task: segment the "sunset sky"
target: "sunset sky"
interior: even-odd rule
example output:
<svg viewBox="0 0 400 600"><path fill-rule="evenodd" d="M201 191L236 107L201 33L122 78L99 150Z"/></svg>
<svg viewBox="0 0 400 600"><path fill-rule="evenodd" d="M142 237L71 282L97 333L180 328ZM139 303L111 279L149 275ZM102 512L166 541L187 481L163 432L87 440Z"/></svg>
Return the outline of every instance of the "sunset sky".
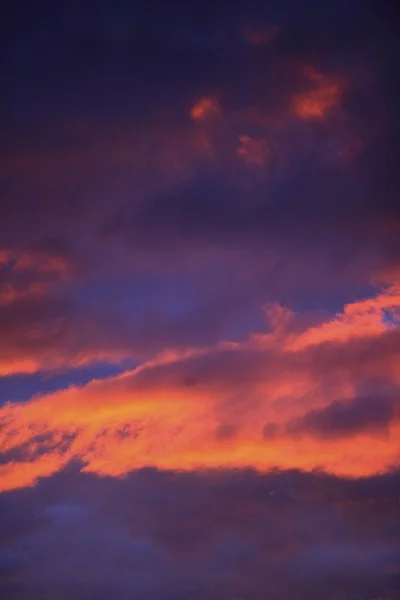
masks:
<svg viewBox="0 0 400 600"><path fill-rule="evenodd" d="M10 0L1 19L0 193L0 599L17 600L400 600L400 300L399 95L400 49L394 3L375 0L204 0L198 3L180 0Z"/></svg>

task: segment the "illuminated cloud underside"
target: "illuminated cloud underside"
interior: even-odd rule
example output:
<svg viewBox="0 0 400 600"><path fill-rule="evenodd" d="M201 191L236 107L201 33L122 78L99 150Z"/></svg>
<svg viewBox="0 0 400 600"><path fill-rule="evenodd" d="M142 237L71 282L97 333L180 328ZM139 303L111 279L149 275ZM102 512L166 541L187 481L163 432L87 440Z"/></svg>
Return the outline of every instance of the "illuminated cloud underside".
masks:
<svg viewBox="0 0 400 600"><path fill-rule="evenodd" d="M398 322L400 305L400 294L397 286L389 286L374 297L346 305L344 312L305 329L295 316L281 307L271 307L268 312L272 328L269 333L253 335L247 342L220 344L213 348L166 354L132 371L110 379L94 381L81 388L73 388L36 398L24 404L6 404L0 411L0 435L1 451L6 459L0 469L0 487L5 490L34 484L38 477L51 475L73 460L82 461L84 470L104 475L120 476L144 466L178 470L250 466L262 471L274 468L322 469L338 475L355 476L371 475L397 466L400 447L400 408L398 390L400 386L400 351ZM369 421L364 415L371 405L372 394L374 413ZM393 389L389 395L379 387L381 381Z"/></svg>

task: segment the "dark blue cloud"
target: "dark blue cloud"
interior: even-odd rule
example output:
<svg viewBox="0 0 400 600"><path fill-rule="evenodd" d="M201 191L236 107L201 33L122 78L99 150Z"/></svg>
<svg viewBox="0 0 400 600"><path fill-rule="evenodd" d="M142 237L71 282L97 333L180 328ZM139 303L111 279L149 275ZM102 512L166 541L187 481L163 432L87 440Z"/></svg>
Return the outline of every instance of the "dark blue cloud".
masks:
<svg viewBox="0 0 400 600"><path fill-rule="evenodd" d="M0 522L3 543L0 552L2 576L0 587L7 597L17 599L51 594L72 599L84 597L103 598L119 597L156 598L218 598L225 597L256 598L331 599L337 594L352 598L354 593L371 600L376 597L397 598L400 582L396 573L399 557L398 473L357 481L344 480L316 474L307 475L296 472L276 472L261 476L250 471L180 474L143 470L120 481L79 474L71 468L49 479L41 481L36 488L7 493L1 496L2 518Z"/></svg>

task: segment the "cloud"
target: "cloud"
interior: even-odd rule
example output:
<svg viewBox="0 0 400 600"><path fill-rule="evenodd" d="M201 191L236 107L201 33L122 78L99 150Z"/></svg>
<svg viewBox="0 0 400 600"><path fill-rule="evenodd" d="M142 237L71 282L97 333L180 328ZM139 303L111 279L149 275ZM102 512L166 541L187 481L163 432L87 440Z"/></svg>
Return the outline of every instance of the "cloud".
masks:
<svg viewBox="0 0 400 600"><path fill-rule="evenodd" d="M293 101L293 109L296 115L303 119L318 118L322 118L332 109L339 104L341 93L339 82L326 78L312 68L304 68L303 70L306 77L310 83L310 89L294 96Z"/></svg>
<svg viewBox="0 0 400 600"><path fill-rule="evenodd" d="M252 466L262 471L275 467L311 469L321 468L329 472L353 476L378 472L392 467L396 462L397 409L393 394L398 394L400 383L398 368L399 328L384 319L383 307L397 311L399 300L390 290L385 290L372 299L346 306L343 313L333 318L347 334L332 337L329 322L321 322L311 345L295 344L317 328L304 328L294 318L272 321L276 328L269 333L256 335L244 342L222 343L214 347L167 352L133 370L108 379L94 381L80 388L72 388L39 397L22 404L8 403L0 410L2 450L6 459L1 469L1 487L5 489L33 484L38 476L52 474L73 460L83 461L85 471L118 476L144 466L183 470L201 468ZM364 389L375 389L379 400L355 400L338 404L337 398L354 396ZM365 327L366 318L376 323L381 319L380 332ZM17 452L18 463L6 458ZM352 317L349 322L342 318L349 313ZM292 436L300 430L304 437ZM277 423L272 432L270 423ZM385 439L379 435L386 430Z"/></svg>
<svg viewBox="0 0 400 600"><path fill-rule="evenodd" d="M176 600L270 600L397 599L399 590L399 440L400 348L399 311L400 217L398 197L398 35L395 11L373 0L351 2L206 0L200 4L156 0L132 3L99 2L22 2L10 4L1 22L2 94L0 160L0 596L6 598L124 598Z"/></svg>
<svg viewBox="0 0 400 600"><path fill-rule="evenodd" d="M105 317L106 311L88 310L70 290L79 282L71 257L50 250L51 243L47 251L34 249L17 250L3 249L0 267L0 325L2 333L0 343L0 374L4 376L21 373L32 373L76 366L103 360L118 361L130 354L128 347L132 350L134 346L128 333L124 342L119 334L116 341L114 326L107 324Z"/></svg>
<svg viewBox="0 0 400 600"><path fill-rule="evenodd" d="M220 107L217 99L210 97L203 97L198 100L193 106L190 110L190 115L192 119L196 120L204 120L209 118L214 115L218 115L220 112Z"/></svg>
<svg viewBox="0 0 400 600"><path fill-rule="evenodd" d="M30 488L0 495L0 527L3 543L0 549L1 574L0 591L12 597L23 598L52 594L62 598L99 597L128 597L134 593L139 598L182 598L200 595L205 598L240 597L246 600L289 597L295 600L331 598L334 594L352 598L355 593L371 600L379 596L396 598L399 578L395 567L399 554L398 473L360 480L347 480L315 473L277 472L262 475L250 470L174 473L146 469L119 480L79 473L72 467Z"/></svg>
<svg viewBox="0 0 400 600"><path fill-rule="evenodd" d="M344 277L350 266L364 284L372 273L396 261L399 216L395 196L395 162L384 159L380 148L388 148L388 156L397 155L392 133L397 115L386 90L395 68L385 40L394 37L390 21L372 1L361 8L341 5L326 12L307 2L300 17L293 4L285 11L275 3L267 8L255 1L249 7L237 3L228 10L226 5L195 26L187 11L174 7L163 17L170 26L154 35L155 26L145 6L135 15L126 7L109 21L106 7L89 28L86 8L76 9L64 26L43 8L41 28L49 24L51 53L39 33L27 33L24 24L14 15L16 38L6 40L7 56L18 56L19 75L5 88L5 101L14 109L5 129L4 144L8 144L1 170L5 207L1 233L11 246L53 235L72 244L80 269L103 271L120 244L124 266L157 260L159 268L176 269L185 257L189 271L210 243L225 249L232 262L245 253L251 239L261 262L278 254L286 287L293 279L289 270L295 255L305 276L310 257L318 256L327 278ZM278 26L281 33L270 46L250 47L241 36L248 26L262 32ZM182 239L178 241L170 217L162 228L163 209L160 196L166 205L182 202ZM189 237L193 199L189 187L204 199L203 224L194 240ZM204 101L220 112L216 122L191 121L189 111ZM262 180L248 166L261 164L265 152L253 148L260 140L267 140L268 172ZM240 139L253 141L252 151L241 146ZM374 35L376 40L371 60L366 59ZM49 93L49 81L56 81L58 92ZM35 107L36 112L24 111L25 101ZM236 208L238 200L247 207L246 214ZM335 245L339 236L343 240L340 252ZM10 58L7 73L15 69ZM204 178L204 172L212 171L213 177ZM100 235L112 229L113 237ZM46 97L53 107L46 111ZM354 144L360 149L349 153Z"/></svg>
<svg viewBox="0 0 400 600"><path fill-rule="evenodd" d="M356 434L370 431L387 436L393 423L400 418L399 407L399 399L395 397L369 397L365 398L357 398L345 401L335 401L325 408L309 412L297 422L292 423L288 427L289 434L305 433L326 438L337 438L350 437Z"/></svg>

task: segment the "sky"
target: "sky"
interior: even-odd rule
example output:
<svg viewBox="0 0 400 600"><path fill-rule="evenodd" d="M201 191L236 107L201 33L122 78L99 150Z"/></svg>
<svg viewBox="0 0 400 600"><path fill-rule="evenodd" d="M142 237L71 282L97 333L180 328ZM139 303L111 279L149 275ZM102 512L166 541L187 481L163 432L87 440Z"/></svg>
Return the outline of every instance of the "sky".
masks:
<svg viewBox="0 0 400 600"><path fill-rule="evenodd" d="M7 1L0 25L0 598L15 600L400 600L400 205L398 190L400 49L394 3L371 0L204 0L198 4L179 0L68 0Z"/></svg>

